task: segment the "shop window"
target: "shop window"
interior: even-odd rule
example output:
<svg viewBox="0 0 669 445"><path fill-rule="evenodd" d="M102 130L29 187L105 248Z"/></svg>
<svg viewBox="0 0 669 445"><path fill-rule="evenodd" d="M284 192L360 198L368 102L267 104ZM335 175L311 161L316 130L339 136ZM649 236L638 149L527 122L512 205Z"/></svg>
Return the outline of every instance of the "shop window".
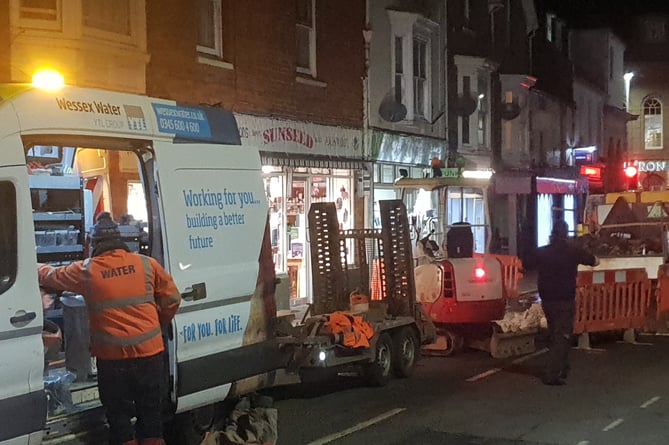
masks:
<svg viewBox="0 0 669 445"><path fill-rule="evenodd" d="M83 14L83 22L85 26L106 32L126 36L130 36L132 32L130 8L130 0L82 0Z"/></svg>
<svg viewBox="0 0 669 445"><path fill-rule="evenodd" d="M540 247L549 244L550 240L550 234L552 230L553 200L553 196L549 194L539 194L537 202L537 247Z"/></svg>
<svg viewBox="0 0 669 445"><path fill-rule="evenodd" d="M221 0L198 0L198 34L197 51L205 54L214 56L219 58L223 58L222 37L222 19Z"/></svg>
<svg viewBox="0 0 669 445"><path fill-rule="evenodd" d="M395 171L395 167L392 165L382 165L381 168L381 183L385 183L389 184L394 182L396 178Z"/></svg>
<svg viewBox="0 0 669 445"><path fill-rule="evenodd" d="M316 22L315 17L315 0L296 0L296 29L297 69L298 73L307 74L316 77L316 33L315 26Z"/></svg>
<svg viewBox="0 0 669 445"><path fill-rule="evenodd" d="M655 98L649 98L644 101L643 108L645 143L645 149L650 150L663 149L663 135L662 112L662 106L659 100Z"/></svg>
<svg viewBox="0 0 669 445"><path fill-rule="evenodd" d="M20 0L19 15L21 19L33 20L54 21L58 20L59 16L58 0Z"/></svg>
<svg viewBox="0 0 669 445"><path fill-rule="evenodd" d="M575 213L575 195L564 195L564 202L563 206L564 216L564 221L567 223L570 236L575 236L575 220L576 222Z"/></svg>
<svg viewBox="0 0 669 445"><path fill-rule="evenodd" d="M0 214L0 293L3 293L11 287L15 280L17 273L18 256L17 255L17 217L16 190L12 182L6 181L0 181L0 200L3 204L3 210Z"/></svg>

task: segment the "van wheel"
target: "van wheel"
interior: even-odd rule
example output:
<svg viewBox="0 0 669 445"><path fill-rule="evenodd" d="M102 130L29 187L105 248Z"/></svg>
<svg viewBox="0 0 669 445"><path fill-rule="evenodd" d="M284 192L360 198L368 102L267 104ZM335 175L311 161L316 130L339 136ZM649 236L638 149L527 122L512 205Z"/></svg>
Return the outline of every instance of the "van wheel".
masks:
<svg viewBox="0 0 669 445"><path fill-rule="evenodd" d="M408 327L403 327L393 337L393 345L394 371L397 376L403 378L410 377L414 370L416 362L419 357L419 349L417 336L412 328Z"/></svg>
<svg viewBox="0 0 669 445"><path fill-rule="evenodd" d="M372 386L385 386L389 381L391 377L393 366L393 347L391 337L386 333L381 333L376 343L374 358L373 362L366 365L365 370L365 376L368 383Z"/></svg>
<svg viewBox="0 0 669 445"><path fill-rule="evenodd" d="M217 412L216 405L212 404L177 415L172 423L166 436L167 443L170 445L200 445L204 438L207 432L211 430L217 418Z"/></svg>

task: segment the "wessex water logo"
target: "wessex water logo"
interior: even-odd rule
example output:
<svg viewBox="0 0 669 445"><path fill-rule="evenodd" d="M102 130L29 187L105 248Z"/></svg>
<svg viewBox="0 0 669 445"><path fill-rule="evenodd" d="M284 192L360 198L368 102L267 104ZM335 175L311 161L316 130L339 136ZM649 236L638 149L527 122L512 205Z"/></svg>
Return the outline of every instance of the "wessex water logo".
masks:
<svg viewBox="0 0 669 445"><path fill-rule="evenodd" d="M90 113L103 116L94 120L94 125L98 127L113 129L122 129L124 125L122 118L125 113L127 129L134 131L147 131L147 125L143 111L140 106L130 105L125 105L121 106L102 101L77 101L69 100L63 97L57 97L56 101L59 109L65 111Z"/></svg>

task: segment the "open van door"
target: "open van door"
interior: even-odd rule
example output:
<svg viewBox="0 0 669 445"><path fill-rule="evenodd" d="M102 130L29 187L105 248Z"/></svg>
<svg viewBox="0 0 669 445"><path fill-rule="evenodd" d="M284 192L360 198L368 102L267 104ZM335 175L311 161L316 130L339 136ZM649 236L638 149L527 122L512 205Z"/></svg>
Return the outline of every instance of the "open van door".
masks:
<svg viewBox="0 0 669 445"><path fill-rule="evenodd" d="M46 417L46 399L43 380L44 356L42 340L43 316L35 262L35 245L30 198L25 164L20 166L0 167L0 201L2 208L0 215L0 405L0 445L40 444Z"/></svg>
<svg viewBox="0 0 669 445"><path fill-rule="evenodd" d="M260 251L267 219L268 206L263 187L259 152L248 147L205 144L156 142L154 146L156 156L165 245L165 262L184 298L175 319L172 346L177 357L174 369L177 412L182 412L224 399L229 394L230 382L267 371L275 364L268 364L268 344L244 339L251 312L251 302L258 280Z"/></svg>

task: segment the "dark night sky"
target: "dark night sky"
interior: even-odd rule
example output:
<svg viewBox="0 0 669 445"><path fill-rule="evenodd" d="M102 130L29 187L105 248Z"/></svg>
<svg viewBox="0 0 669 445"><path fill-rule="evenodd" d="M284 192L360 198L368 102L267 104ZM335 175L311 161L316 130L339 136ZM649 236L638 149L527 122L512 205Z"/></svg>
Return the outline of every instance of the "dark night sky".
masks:
<svg viewBox="0 0 669 445"><path fill-rule="evenodd" d="M619 35L625 39L632 23L630 19L634 15L655 14L669 14L669 0L543 0L546 6L554 11L560 16L567 20L568 26L577 28L600 27L611 27Z"/></svg>
<svg viewBox="0 0 669 445"><path fill-rule="evenodd" d="M577 26L586 26L591 23L601 26L609 25L618 26L624 26L631 15L654 13L669 13L669 0L545 0L546 4L560 14L569 19L570 22Z"/></svg>

